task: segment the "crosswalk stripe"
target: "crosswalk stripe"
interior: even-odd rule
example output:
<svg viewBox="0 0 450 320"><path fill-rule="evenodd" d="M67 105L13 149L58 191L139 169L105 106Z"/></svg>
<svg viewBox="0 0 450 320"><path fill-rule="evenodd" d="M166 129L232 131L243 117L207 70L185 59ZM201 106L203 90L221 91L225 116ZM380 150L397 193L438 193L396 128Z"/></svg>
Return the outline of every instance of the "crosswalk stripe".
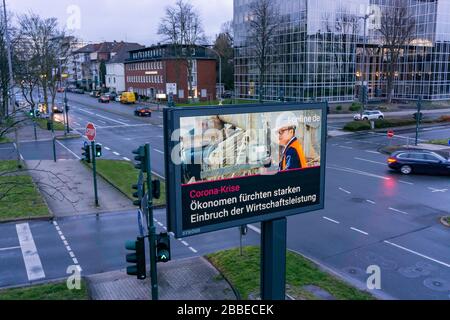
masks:
<svg viewBox="0 0 450 320"><path fill-rule="evenodd" d="M29 281L33 281L45 278L45 274L42 265L31 231L30 227L28 223L21 224L17 224L16 229L22 253Z"/></svg>

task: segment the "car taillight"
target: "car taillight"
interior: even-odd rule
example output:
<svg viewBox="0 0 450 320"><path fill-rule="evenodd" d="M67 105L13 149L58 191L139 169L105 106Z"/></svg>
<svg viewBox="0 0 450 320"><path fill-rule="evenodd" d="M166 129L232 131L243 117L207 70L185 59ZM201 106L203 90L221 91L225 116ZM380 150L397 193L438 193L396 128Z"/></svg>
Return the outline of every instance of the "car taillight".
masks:
<svg viewBox="0 0 450 320"><path fill-rule="evenodd" d="M391 163L389 164L397 162L397 159L396 159L392 157L391 156L388 160L388 163Z"/></svg>

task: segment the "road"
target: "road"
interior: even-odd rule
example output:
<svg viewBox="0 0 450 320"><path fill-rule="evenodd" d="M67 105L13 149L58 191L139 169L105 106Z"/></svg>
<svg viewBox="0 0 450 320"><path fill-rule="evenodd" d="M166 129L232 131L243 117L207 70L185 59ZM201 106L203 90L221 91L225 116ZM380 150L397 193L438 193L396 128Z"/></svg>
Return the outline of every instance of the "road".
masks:
<svg viewBox="0 0 450 320"><path fill-rule="evenodd" d="M366 271L369 266L376 265L381 268L381 293L397 299L450 299L450 231L437 222L441 216L449 213L450 183L448 177L430 176L404 176L388 171L386 164L386 156L378 152L385 144L404 144L415 136L414 130L399 130L390 143L383 133L359 133L330 138L327 147L326 209L288 218L288 248L303 254L329 268L357 285L364 286L368 275ZM58 226L45 222L28 222L42 265L46 280L64 276L67 266L74 263L73 258L77 259L86 274L125 268L123 242L137 235L136 213L132 212L105 215L98 219L94 216L58 220ZM117 111L109 112L106 105L97 108L95 100L89 107L72 101L71 118L72 126L81 130L89 120L98 126L98 142L103 143L106 159L132 159L131 150L144 142L150 142L154 151L152 156L153 168L157 174L164 176L162 130L157 112L153 119L136 119L131 115L117 115ZM18 236L16 223L0 225L0 233L5 236L0 239L0 287L15 284L26 283L30 281ZM197 255L201 255L223 249L238 246L238 230L233 229L174 241L174 259ZM450 137L450 127L437 126L421 131L421 140ZM62 141L60 148L65 150L64 157L73 158L81 154L82 139ZM255 224L245 238L245 244L259 244L259 226ZM156 217L162 229L165 225L164 212L159 210ZM63 234L67 246L59 233Z"/></svg>

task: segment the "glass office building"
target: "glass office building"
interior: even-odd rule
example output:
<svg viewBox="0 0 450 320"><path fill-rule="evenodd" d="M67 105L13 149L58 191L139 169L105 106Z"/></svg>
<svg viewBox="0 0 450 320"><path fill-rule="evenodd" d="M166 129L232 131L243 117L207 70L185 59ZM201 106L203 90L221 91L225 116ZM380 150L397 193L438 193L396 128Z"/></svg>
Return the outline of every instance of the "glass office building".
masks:
<svg viewBox="0 0 450 320"><path fill-rule="evenodd" d="M309 101L350 102L358 96L360 86L366 81L369 87L369 95L371 99L382 99L386 97L387 85L386 73L388 55L383 47L383 39L378 30L380 21L375 17L368 20L365 38L363 17L369 7L381 10L395 6L395 0L274 0L280 14L281 22L276 34L276 49L273 53L273 62L269 68L264 83L263 95L265 100ZM403 48L395 72L393 99L417 99L420 95L426 100L450 99L450 0L407 0L409 9L416 23L413 39L409 45ZM236 97L244 99L257 99L259 95L259 74L254 52L249 41L250 0L234 0L235 62L235 83ZM366 58L363 64L363 46L366 40Z"/></svg>

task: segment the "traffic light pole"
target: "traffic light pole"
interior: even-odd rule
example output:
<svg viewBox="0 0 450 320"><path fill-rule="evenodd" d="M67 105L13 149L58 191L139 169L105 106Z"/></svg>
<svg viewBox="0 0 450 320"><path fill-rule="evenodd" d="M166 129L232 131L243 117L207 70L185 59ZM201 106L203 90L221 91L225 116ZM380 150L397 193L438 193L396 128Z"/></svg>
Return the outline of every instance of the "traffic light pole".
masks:
<svg viewBox="0 0 450 320"><path fill-rule="evenodd" d="M152 300L158 300L158 283L157 279L156 242L156 229L154 225L153 214L153 192L151 164L151 158L150 145L146 143L145 148L145 156L146 160L145 163L147 174L147 190L148 198L147 196L148 218L147 216L149 239L150 264L151 288Z"/></svg>
<svg viewBox="0 0 450 320"><path fill-rule="evenodd" d="M286 270L286 250L287 222L286 218L262 222L261 239L261 246L262 250L261 255L261 274L260 278L261 286L261 300L285 300Z"/></svg>
<svg viewBox="0 0 450 320"><path fill-rule="evenodd" d="M95 145L96 145L95 141L92 141L91 144L93 169L94 188L95 199L95 203L96 207L99 207L98 195L97 184L96 164L96 149Z"/></svg>
<svg viewBox="0 0 450 320"><path fill-rule="evenodd" d="M418 140L420 124L421 119L420 114L421 116L421 111L422 97L420 96L418 101L417 104L418 112L417 110L416 125L416 129L415 142L415 146L419 145L418 144Z"/></svg>

